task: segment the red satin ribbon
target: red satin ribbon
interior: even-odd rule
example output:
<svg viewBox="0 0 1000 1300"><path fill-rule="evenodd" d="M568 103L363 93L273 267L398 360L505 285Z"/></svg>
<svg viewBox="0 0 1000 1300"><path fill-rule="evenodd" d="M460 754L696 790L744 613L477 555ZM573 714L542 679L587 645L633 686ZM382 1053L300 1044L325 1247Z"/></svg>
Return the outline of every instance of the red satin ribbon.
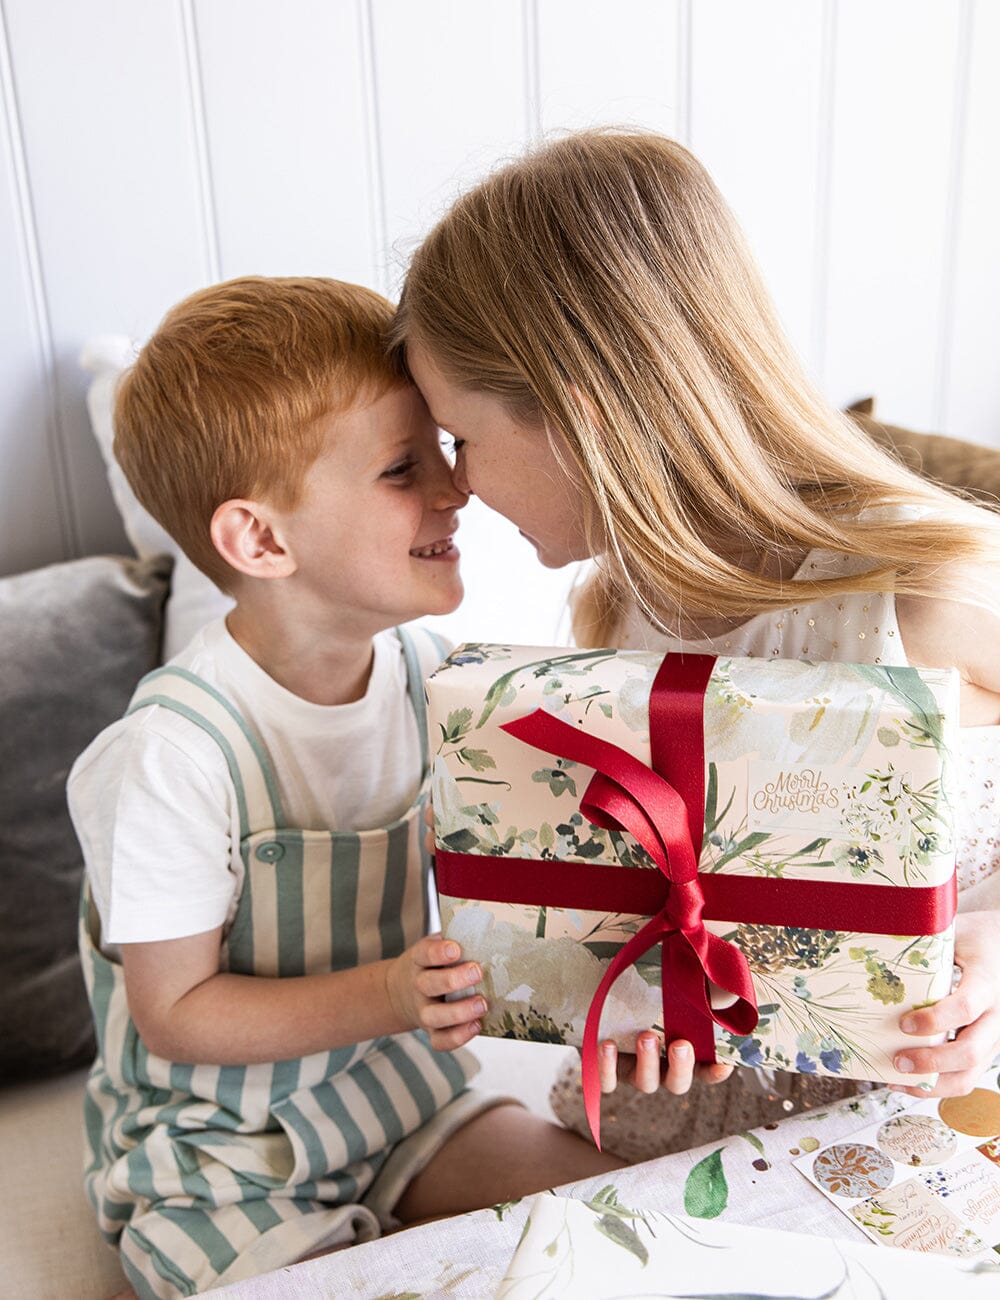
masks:
<svg viewBox="0 0 1000 1300"><path fill-rule="evenodd" d="M540 710L505 725L501 729L544 752L577 761L595 770L579 808L594 825L628 831L654 859L660 872L580 862L561 863L505 858L500 872L494 859L436 850L437 887L447 895L650 915L650 919L610 962L590 1004L583 1041L583 1091L588 1122L599 1148L600 1093L597 1051L600 1016L608 992L623 970L660 942L665 1040L685 1038L693 1043L698 1061L715 1060L713 1020L734 1033L748 1034L758 1022L755 994L747 963L739 949L705 930L703 919L905 934L941 932L955 915L955 883L924 889L697 874L704 819L703 697L715 660L709 656L666 655L655 679L650 700L651 769L619 747L596 738ZM708 997L708 980L736 996L732 1006L714 1011Z"/></svg>
<svg viewBox="0 0 1000 1300"><path fill-rule="evenodd" d="M929 935L943 933L954 919L958 897L954 877L939 886L916 887L700 873L698 879L704 898L703 920L893 935ZM445 896L651 917L663 908L670 884L659 871L579 860L565 861L503 857L501 870L495 857L452 852L439 848L435 850L435 872L438 889Z"/></svg>

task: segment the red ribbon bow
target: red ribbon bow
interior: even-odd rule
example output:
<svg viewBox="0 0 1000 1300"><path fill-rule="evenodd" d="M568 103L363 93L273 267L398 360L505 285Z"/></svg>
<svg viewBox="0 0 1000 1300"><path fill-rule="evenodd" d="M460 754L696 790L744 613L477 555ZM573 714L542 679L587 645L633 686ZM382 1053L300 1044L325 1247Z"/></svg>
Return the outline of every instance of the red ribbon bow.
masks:
<svg viewBox="0 0 1000 1300"><path fill-rule="evenodd" d="M715 659L667 655L653 685L650 711L654 766L669 765L684 773L687 799L661 774L618 746L591 736L541 710L501 726L503 730L536 748L595 769L579 808L594 825L628 831L647 851L669 883L665 904L621 949L611 961L593 997L586 1021L582 1051L583 1090L587 1119L599 1149L600 1093L597 1053L600 1017L608 992L623 971L657 943L662 943L661 964L664 1032L667 1043L681 1037L692 1041L698 1061L715 1061L713 1021L741 1036L753 1031L758 1019L755 992L746 958L738 948L706 930L701 918L705 900L697 877L703 816L703 745L701 720L704 690ZM708 981L736 997L725 1009L712 1008ZM669 735L673 723L683 752L665 753L664 727ZM694 815L697 829L697 842L690 828ZM666 694L664 677L673 678Z"/></svg>

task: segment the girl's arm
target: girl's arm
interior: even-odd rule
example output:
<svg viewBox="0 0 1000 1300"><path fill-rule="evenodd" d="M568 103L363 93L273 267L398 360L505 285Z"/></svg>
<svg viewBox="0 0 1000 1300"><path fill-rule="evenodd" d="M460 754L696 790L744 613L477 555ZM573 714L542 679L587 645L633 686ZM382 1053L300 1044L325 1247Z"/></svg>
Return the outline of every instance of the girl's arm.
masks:
<svg viewBox="0 0 1000 1300"><path fill-rule="evenodd" d="M899 629L908 661L914 666L936 668L957 668L961 679L960 702L960 720L963 727L1000 724L1000 655L996 652L1000 642L1000 615L982 607L929 597L899 597L896 601Z"/></svg>
<svg viewBox="0 0 1000 1300"><path fill-rule="evenodd" d="M899 1088L915 1096L947 1096L968 1094L1000 1049L1000 910L961 913L957 919L955 960L963 975L957 990L934 1005L905 1015L901 1023L904 1032L925 1035L953 1032L955 1038L936 1047L910 1049L894 1058L897 1069L941 1074L934 1089ZM897 599L897 617L908 661L921 667L956 667L961 677L960 719L963 726L991 726L1000 723L1000 616L978 606L931 598L901 597Z"/></svg>
<svg viewBox="0 0 1000 1300"><path fill-rule="evenodd" d="M290 1059L420 1027L430 1030L431 1045L437 1050L453 1050L475 1036L485 1004L477 996L444 1003L443 994L471 989L483 976L473 963L460 964L460 946L437 936L424 937L398 957L343 971L298 977L268 978L219 972L222 929L218 928L190 937L120 946L130 1013L148 1050L169 1060L194 1064L250 1064Z"/></svg>

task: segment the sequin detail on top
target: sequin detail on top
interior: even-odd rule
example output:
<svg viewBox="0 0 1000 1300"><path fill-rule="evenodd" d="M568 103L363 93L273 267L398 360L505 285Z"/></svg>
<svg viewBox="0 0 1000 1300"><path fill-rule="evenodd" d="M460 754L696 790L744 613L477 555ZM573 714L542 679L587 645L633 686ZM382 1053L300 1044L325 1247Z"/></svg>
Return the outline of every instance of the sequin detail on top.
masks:
<svg viewBox="0 0 1000 1300"><path fill-rule="evenodd" d="M618 648L758 657L775 657L824 661L872 663L887 666L906 666L908 662L898 627L894 594L861 592L796 605L782 610L763 613L715 637L687 641L664 634L631 609L626 615ZM955 783L958 832L957 880L960 893L1000 871L1000 726L962 728ZM806 556L792 581L841 577L870 569L870 561L816 549Z"/></svg>
<svg viewBox="0 0 1000 1300"><path fill-rule="evenodd" d="M956 787L956 819L958 827L958 884L960 892L978 884L1000 870L1000 726L962 728Z"/></svg>

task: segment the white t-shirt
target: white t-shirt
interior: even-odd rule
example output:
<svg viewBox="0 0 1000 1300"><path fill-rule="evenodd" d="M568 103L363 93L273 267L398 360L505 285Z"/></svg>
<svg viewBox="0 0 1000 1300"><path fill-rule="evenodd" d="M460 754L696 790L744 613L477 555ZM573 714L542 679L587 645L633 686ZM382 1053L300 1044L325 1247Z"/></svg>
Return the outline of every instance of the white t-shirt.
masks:
<svg viewBox="0 0 1000 1300"><path fill-rule="evenodd" d="M235 912L243 877L238 807L226 760L218 745L201 727L168 708L152 704L106 728L78 758L69 776L68 803L83 853L105 945L181 938L229 924ZM303 829L358 831L387 825L405 813L419 790L421 769L420 737L408 693L405 660L397 637L389 631L375 637L372 671L364 698L346 705L324 706L305 701L275 682L235 641L220 618L201 631L171 662L196 674L231 701L256 732L271 760L288 826ZM417 632L415 638L426 673L439 661L428 637Z"/></svg>

